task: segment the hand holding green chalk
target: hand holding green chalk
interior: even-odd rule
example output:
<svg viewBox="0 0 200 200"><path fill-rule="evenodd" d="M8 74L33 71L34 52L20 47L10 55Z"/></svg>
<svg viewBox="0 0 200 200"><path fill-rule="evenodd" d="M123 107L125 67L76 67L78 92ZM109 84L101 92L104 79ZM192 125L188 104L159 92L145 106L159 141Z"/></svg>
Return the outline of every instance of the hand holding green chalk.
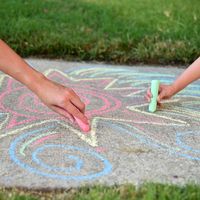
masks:
<svg viewBox="0 0 200 200"><path fill-rule="evenodd" d="M152 80L151 83L151 93L152 95L151 100L149 106L149 112L155 112L157 107L157 100L159 88L159 85L160 81L158 80Z"/></svg>

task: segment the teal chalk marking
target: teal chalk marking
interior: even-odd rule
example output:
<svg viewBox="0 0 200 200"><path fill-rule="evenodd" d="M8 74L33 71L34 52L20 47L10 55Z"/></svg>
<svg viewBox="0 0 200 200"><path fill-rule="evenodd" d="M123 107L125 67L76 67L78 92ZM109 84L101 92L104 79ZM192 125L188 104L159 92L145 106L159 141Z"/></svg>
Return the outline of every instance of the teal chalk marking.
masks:
<svg viewBox="0 0 200 200"><path fill-rule="evenodd" d="M152 96L149 106L149 112L155 112L157 107L157 101L159 86L160 81L158 80L152 80L151 83L151 92Z"/></svg>

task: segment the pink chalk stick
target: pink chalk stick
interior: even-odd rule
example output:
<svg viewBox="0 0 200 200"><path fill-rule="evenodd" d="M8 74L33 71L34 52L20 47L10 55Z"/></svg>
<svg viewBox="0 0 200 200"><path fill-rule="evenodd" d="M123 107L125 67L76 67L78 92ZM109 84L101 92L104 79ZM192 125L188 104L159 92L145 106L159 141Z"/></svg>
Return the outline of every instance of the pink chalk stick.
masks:
<svg viewBox="0 0 200 200"><path fill-rule="evenodd" d="M74 117L77 123L82 130L82 131L86 132L90 131L90 125L88 124L83 123L81 120L75 117Z"/></svg>

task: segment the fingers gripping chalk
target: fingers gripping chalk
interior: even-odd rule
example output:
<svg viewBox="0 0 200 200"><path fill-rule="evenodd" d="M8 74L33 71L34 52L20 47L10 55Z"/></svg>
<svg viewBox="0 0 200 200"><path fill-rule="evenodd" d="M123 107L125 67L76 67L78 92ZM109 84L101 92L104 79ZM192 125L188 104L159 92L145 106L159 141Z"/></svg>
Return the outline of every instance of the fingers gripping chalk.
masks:
<svg viewBox="0 0 200 200"><path fill-rule="evenodd" d="M152 80L151 83L151 92L152 96L149 106L149 112L155 112L157 107L157 100L159 88L159 85L160 81L158 80Z"/></svg>
<svg viewBox="0 0 200 200"><path fill-rule="evenodd" d="M90 125L88 124L83 123L81 120L75 117L74 117L77 123L82 130L82 131L86 132L90 131Z"/></svg>

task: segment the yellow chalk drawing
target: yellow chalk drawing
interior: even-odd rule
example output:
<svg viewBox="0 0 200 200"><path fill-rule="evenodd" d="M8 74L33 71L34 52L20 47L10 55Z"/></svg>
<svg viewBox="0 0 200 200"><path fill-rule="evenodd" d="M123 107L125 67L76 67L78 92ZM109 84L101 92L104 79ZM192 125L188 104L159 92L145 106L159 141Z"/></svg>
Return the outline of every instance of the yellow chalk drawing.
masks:
<svg viewBox="0 0 200 200"><path fill-rule="evenodd" d="M22 132L26 131L27 129L31 129L35 127L36 126L46 126L44 125L48 123L52 123L56 122L59 126L59 124L64 127L68 129L71 132L69 133L74 133L81 139L85 142L94 147L98 146L97 137L96 138L95 122L92 126L91 134L84 134L78 130L69 125L69 124L61 122L62 121L56 120L51 120L53 119L49 120L48 120L36 123L31 124L26 126L22 128L18 128L17 130L9 131L8 133L0 135L0 139L1 139L8 136L20 134ZM54 133L53 131L52 134Z"/></svg>
<svg viewBox="0 0 200 200"><path fill-rule="evenodd" d="M148 107L148 103L144 103L146 104L131 106L126 107L132 111L136 112L141 113L150 117L159 117L161 119L165 119L170 120L166 123L165 121L165 123L161 122L160 123L154 122L150 122L150 124L160 125L171 126L183 126L190 125L186 123L188 122L186 121L181 120L166 116L159 114L155 113L151 113L147 111L143 111L138 108ZM146 123L148 123L147 121Z"/></svg>

